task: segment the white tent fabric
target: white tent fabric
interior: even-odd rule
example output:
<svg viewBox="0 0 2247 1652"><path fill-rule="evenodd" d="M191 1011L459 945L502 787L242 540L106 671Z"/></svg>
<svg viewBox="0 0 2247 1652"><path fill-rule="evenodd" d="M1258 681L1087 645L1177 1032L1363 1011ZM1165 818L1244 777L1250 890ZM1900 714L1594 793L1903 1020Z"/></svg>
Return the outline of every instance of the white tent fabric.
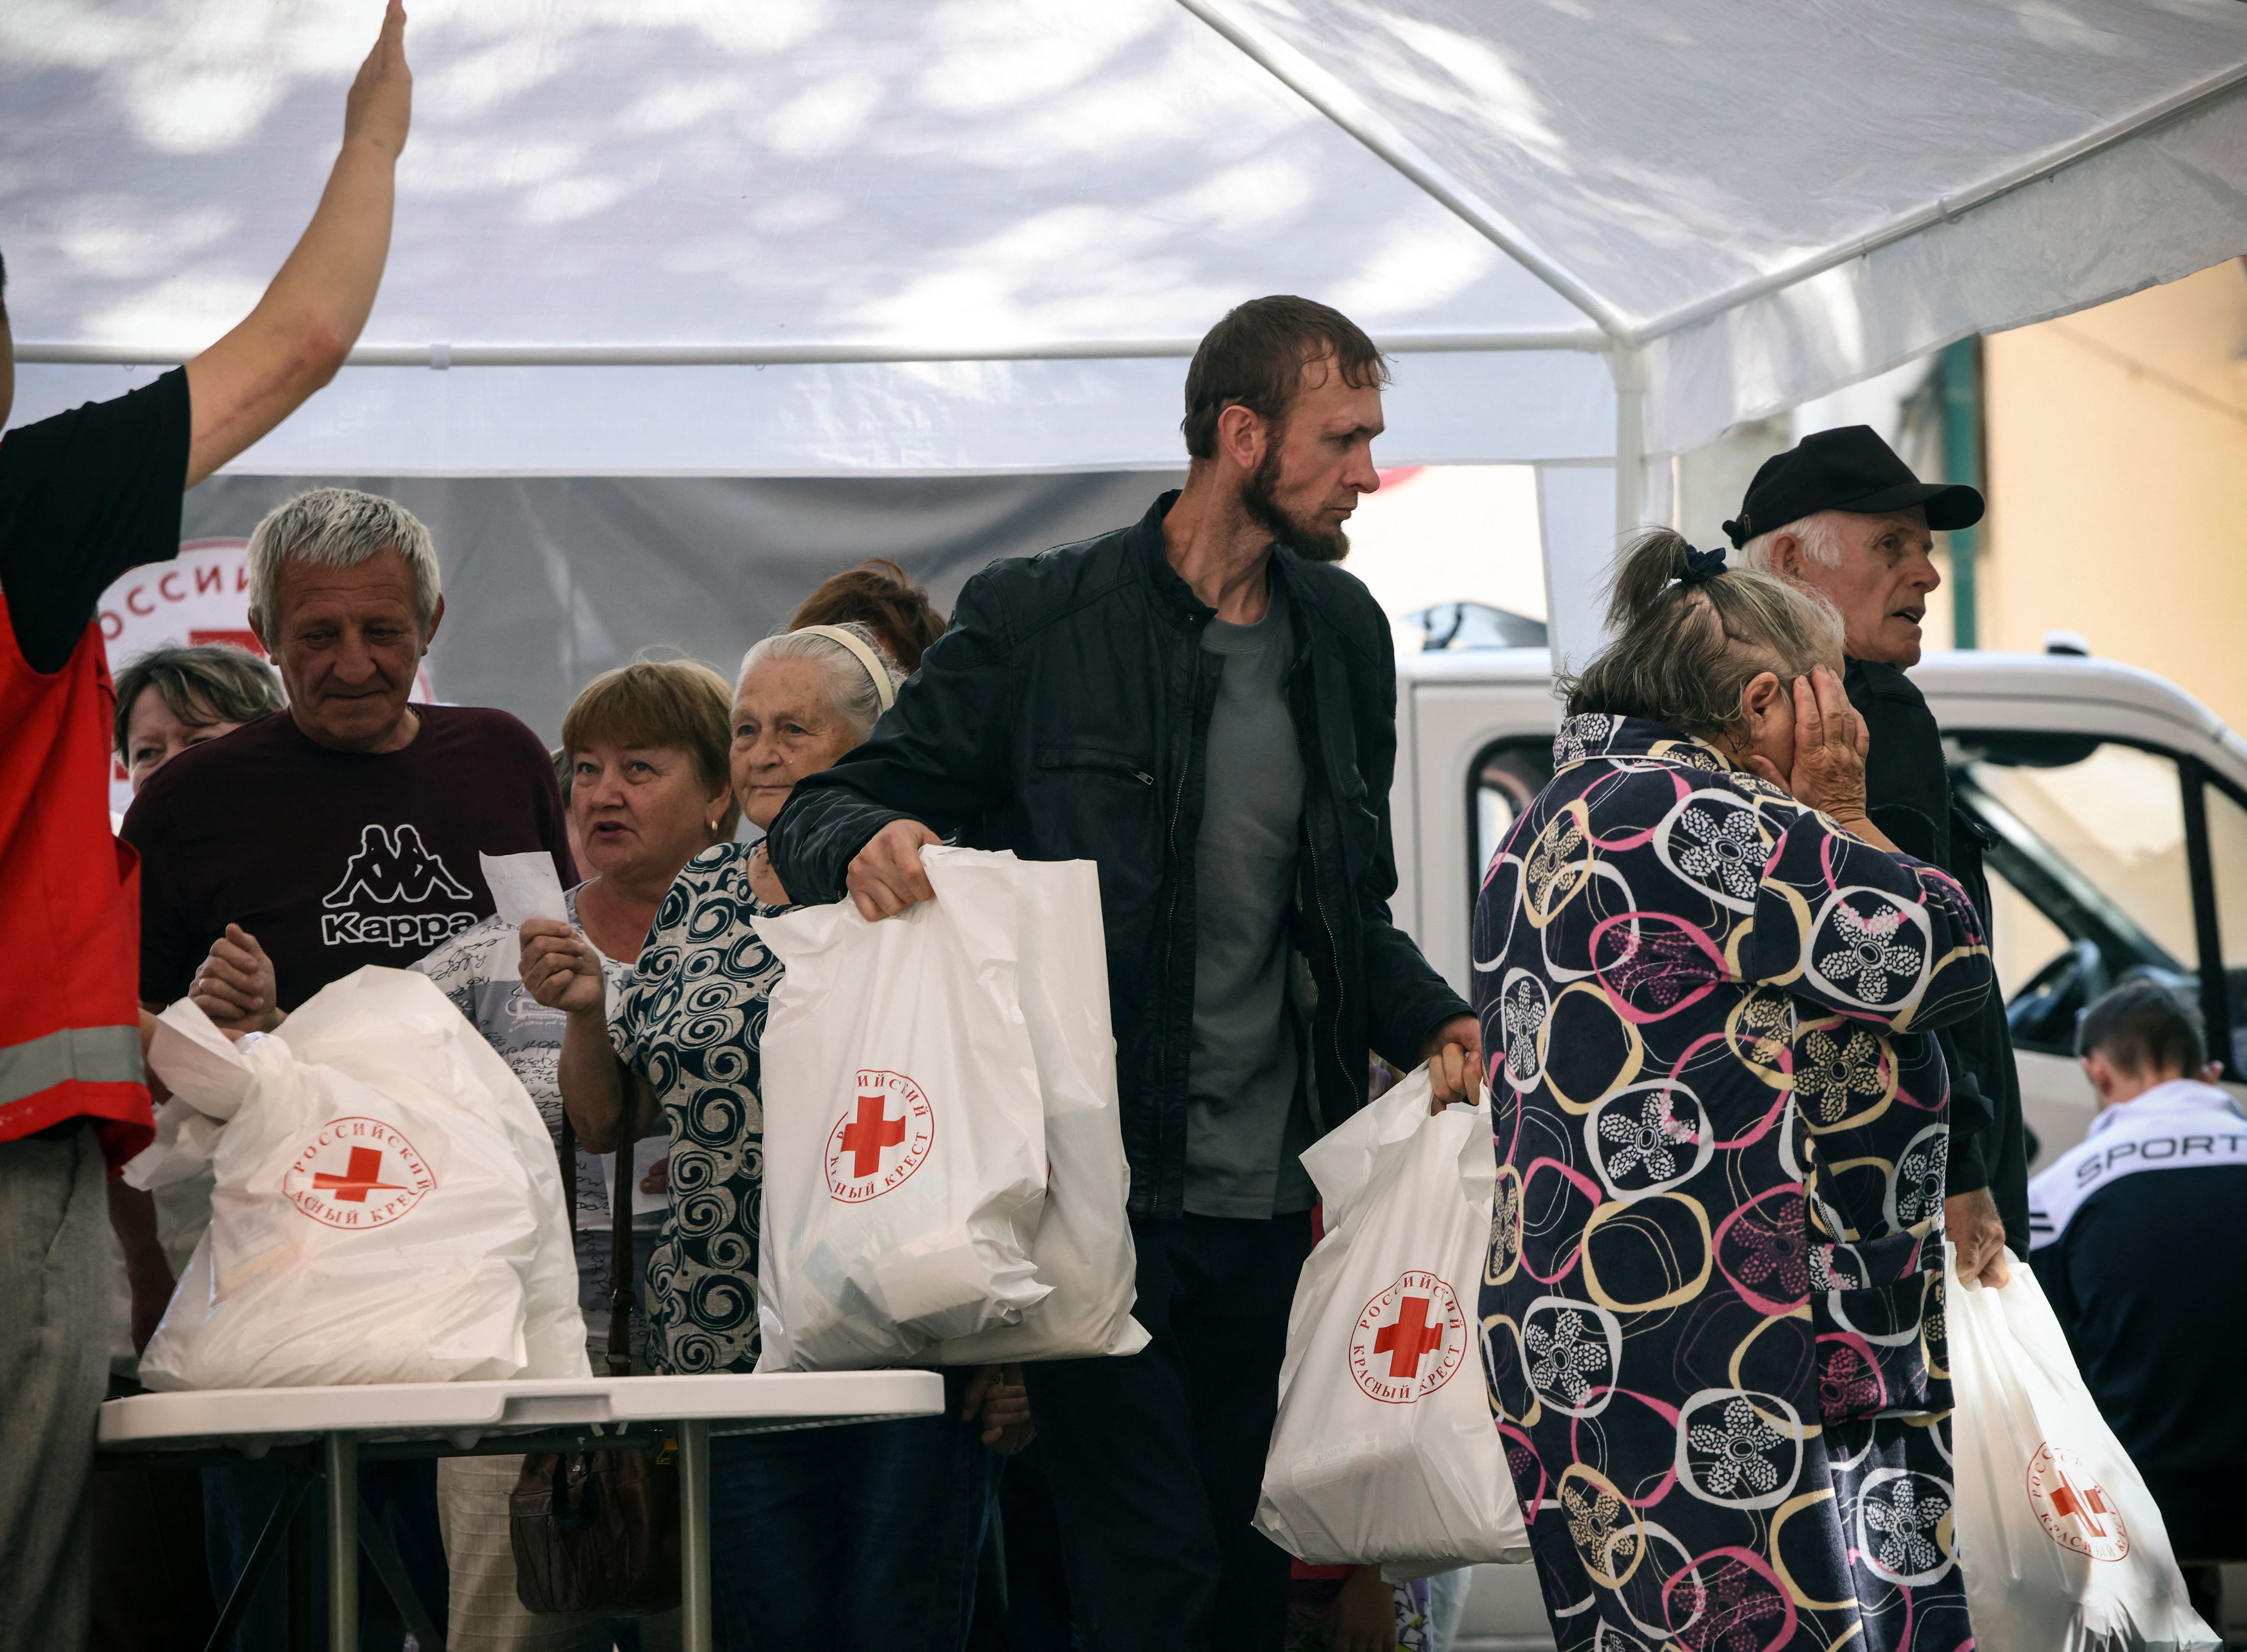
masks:
<svg viewBox="0 0 2247 1652"><path fill-rule="evenodd" d="M1548 349L1462 357L1414 350L1405 373L1422 386L1385 462L1595 456L1612 451L1612 393L1585 317L1171 0L426 0L408 25L418 91L390 267L358 359L422 364L355 369L237 468L288 470L790 474L1176 464L1183 354L1226 307L1266 290L1325 297L1406 349L1451 341ZM17 334L27 361L166 359L193 351L240 316L302 228L332 154L344 84L372 34L372 0L23 1L0 10L0 198ZM40 406L72 397L84 379L51 366L25 385Z"/></svg>
<svg viewBox="0 0 2247 1652"><path fill-rule="evenodd" d="M277 473L823 474L1174 465L1183 356L1225 307L1261 291L1295 290L1339 304L1399 354L1384 463L1529 461L1550 467L1543 495L1578 511L1610 465L1614 523L1661 514L1662 455L1964 335L2066 312L2247 251L2247 8L2232 0L1861 0L1847 8L1736 0L417 0L408 41L419 88L389 276L353 367L236 468ZM372 0L18 0L0 10L0 214L23 368L17 419L101 393L199 347L246 309L305 219L332 151L343 85L373 31ZM1556 630L1577 636L1605 536L1548 522Z"/></svg>
<svg viewBox="0 0 2247 1652"><path fill-rule="evenodd" d="M1963 336L2042 319L2202 269L2247 249L2247 7L2230 0L1893 0L1841 8L1750 0L1680 0L1659 6L1527 0L1188 0L1344 119L1357 116L1452 185L1492 232L1565 290L1621 344L1646 351L1648 450L1675 452Z"/></svg>
<svg viewBox="0 0 2247 1652"><path fill-rule="evenodd" d="M1182 358L872 364L455 367L447 372L354 366L229 469L239 474L814 475L1171 468L1181 464ZM1378 459L1385 465L1565 461L1605 456L1614 451L1615 398L1601 356L1581 352L1522 352L1496 356L1441 352L1398 355ZM108 365L21 365L17 422L123 391L155 375Z"/></svg>

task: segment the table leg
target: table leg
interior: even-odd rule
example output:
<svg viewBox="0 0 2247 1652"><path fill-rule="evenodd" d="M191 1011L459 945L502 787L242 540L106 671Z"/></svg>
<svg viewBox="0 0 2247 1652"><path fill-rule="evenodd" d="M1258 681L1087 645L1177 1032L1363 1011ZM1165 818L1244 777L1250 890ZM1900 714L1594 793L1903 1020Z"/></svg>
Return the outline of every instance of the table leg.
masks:
<svg viewBox="0 0 2247 1652"><path fill-rule="evenodd" d="M345 1430L326 1433L322 1439L328 1541L328 1652L359 1652L358 1489L358 1457L355 1437Z"/></svg>
<svg viewBox="0 0 2247 1652"><path fill-rule="evenodd" d="M713 1652L714 1642L710 1546L710 1423L706 1420L683 1422L679 1429L682 1604L682 1652Z"/></svg>

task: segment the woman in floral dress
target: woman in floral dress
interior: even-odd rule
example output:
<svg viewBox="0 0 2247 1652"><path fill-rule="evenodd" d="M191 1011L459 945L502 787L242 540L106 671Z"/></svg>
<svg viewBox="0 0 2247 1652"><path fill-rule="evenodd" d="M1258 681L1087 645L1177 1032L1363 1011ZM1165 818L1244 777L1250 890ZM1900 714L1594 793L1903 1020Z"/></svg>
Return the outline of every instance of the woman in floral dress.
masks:
<svg viewBox="0 0 2247 1652"><path fill-rule="evenodd" d="M663 1374L749 1373L760 1355L757 1279L764 1109L759 1054L771 993L782 972L752 925L789 905L762 848L726 842L689 860L663 897L630 984L611 1009L583 939L557 933L525 941L522 975L538 1000L568 1011L559 1072L562 1096L583 1142L598 1150L667 1126L669 1211L650 1272L653 1363ZM997 1481L997 1456L1027 1443L1027 1405L1017 1371L1007 1383L996 1366L946 1372L947 1415L841 1427L727 1437L712 1445L712 1576L729 1645L742 1648L833 1647L853 1652L957 1652L966 1635L977 1560ZM867 737L902 679L865 625L814 626L764 638L746 657L733 706L733 793L752 823L768 827L800 778L824 768Z"/></svg>
<svg viewBox="0 0 2247 1652"><path fill-rule="evenodd" d="M1864 816L1863 736L1841 689L1841 622L1815 597L1656 533L1626 551L1609 618L1617 641L1571 684L1554 780L1515 824L1487 871L1475 919L1475 993L1491 1061L1499 1191L1480 1306L1490 1385L1561 1652L1958 1651L1972 1636L1953 1540L1941 1229L1949 1086L1931 1030L1969 1014L1993 980L1973 908L1946 875L1899 853Z"/></svg>

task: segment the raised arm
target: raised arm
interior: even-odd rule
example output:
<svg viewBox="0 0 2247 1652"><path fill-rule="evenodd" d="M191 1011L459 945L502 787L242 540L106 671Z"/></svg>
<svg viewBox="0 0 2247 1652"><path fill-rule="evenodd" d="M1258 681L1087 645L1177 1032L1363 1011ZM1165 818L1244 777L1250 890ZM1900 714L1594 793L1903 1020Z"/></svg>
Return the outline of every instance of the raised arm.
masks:
<svg viewBox="0 0 2247 1652"><path fill-rule="evenodd" d="M315 215L293 251L248 317L187 365L192 406L192 432L185 487L190 488L258 440L333 377L360 334L379 286L391 234L396 162L407 138L412 84L402 43L406 17L400 0L390 0L379 35L347 96L342 147Z"/></svg>

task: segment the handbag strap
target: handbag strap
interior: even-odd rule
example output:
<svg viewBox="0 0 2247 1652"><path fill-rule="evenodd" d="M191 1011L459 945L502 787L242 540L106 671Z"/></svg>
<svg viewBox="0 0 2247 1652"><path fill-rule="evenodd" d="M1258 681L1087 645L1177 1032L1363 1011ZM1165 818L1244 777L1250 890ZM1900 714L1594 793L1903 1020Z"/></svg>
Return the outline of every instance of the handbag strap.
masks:
<svg viewBox="0 0 2247 1652"><path fill-rule="evenodd" d="M624 1143L618 1150L611 1193L611 1307L606 1363L608 1376L618 1376L632 1375L628 1330L634 1282L632 1219L632 1144ZM570 1229L574 1233L576 1225L577 1152L575 1129L565 1110L557 1151Z"/></svg>
<svg viewBox="0 0 2247 1652"><path fill-rule="evenodd" d="M573 1126L565 1110L557 1144L558 1168L563 1192L566 1227L574 1238L577 1207L577 1142Z"/></svg>
<svg viewBox="0 0 2247 1652"><path fill-rule="evenodd" d="M635 1277L632 1225L635 1171L633 1143L620 1141L615 1157L616 1171L611 1182L611 1238L610 1314L606 1361L610 1376L623 1376L632 1375L629 1328ZM627 1089L626 1106L631 1106L632 1096Z"/></svg>

